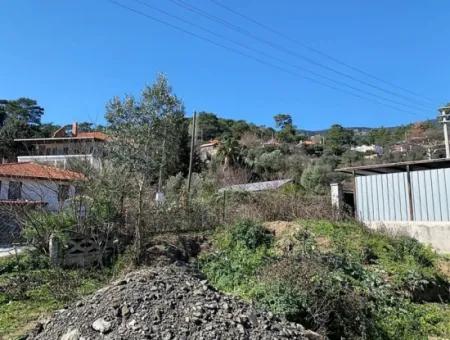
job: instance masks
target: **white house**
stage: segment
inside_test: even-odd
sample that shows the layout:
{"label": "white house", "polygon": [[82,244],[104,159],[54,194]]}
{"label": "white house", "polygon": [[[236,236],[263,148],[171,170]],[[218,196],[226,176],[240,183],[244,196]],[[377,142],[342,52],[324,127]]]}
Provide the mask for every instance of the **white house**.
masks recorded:
{"label": "white house", "polygon": [[58,211],[63,205],[65,201],[75,195],[75,183],[85,178],[83,174],[47,165],[29,162],[15,163],[0,164],[0,206],[10,206],[39,205],[44,206],[51,211]]}
{"label": "white house", "polygon": [[71,127],[65,126],[54,132],[51,138],[35,138],[15,139],[15,143],[20,143],[24,152],[18,156],[18,162],[34,162],[52,165],[66,168],[71,160],[82,160],[97,168],[101,166],[100,160],[102,145],[110,139],[107,135],[100,131],[88,132],[79,131],[77,123],[73,123]]}
{"label": "white house", "polygon": [[375,154],[381,156],[383,153],[383,147],[378,145],[361,145],[357,146],[351,147],[351,150],[354,151],[367,154],[368,153]]}

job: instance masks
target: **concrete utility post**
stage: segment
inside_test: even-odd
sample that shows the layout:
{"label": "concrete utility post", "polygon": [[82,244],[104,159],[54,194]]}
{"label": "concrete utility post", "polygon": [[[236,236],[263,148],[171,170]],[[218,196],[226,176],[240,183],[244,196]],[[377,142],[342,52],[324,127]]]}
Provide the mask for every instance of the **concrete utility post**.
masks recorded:
{"label": "concrete utility post", "polygon": [[437,110],[441,113],[438,117],[439,121],[443,124],[444,136],[445,142],[446,158],[450,158],[450,149],[448,133],[448,126],[447,126],[450,121],[450,106],[446,106],[439,109]]}

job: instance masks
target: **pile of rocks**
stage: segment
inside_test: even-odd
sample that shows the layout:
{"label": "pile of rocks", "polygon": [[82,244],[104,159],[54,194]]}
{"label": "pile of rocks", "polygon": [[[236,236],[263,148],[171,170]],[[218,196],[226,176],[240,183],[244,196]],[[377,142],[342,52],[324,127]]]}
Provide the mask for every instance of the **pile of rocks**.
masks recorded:
{"label": "pile of rocks", "polygon": [[219,293],[209,286],[207,282],[185,265],[172,264],[167,266],[160,266],[143,269],[129,274],[124,278],[65,309],[57,312],[50,320],[36,328],[33,333],[29,335],[29,339],[60,339],[64,340],[99,339],[262,339],[321,339],[318,334],[304,329],[301,325],[281,320],[270,313],[257,310],[251,305],[235,298]]}

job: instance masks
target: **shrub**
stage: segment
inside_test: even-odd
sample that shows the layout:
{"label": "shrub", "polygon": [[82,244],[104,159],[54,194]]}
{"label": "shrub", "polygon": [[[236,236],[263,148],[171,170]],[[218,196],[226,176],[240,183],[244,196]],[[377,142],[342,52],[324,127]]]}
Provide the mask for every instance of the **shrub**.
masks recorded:
{"label": "shrub", "polygon": [[26,218],[22,233],[26,240],[43,253],[48,253],[48,246],[50,237],[53,233],[61,239],[65,238],[66,233],[73,229],[76,224],[76,220],[74,215],[65,211],[57,213],[54,213],[40,210],[36,210],[29,213]]}
{"label": "shrub", "polygon": [[250,249],[255,249],[262,245],[270,245],[273,239],[273,235],[269,231],[259,224],[254,222],[250,220],[245,220],[235,224],[231,229],[231,237],[233,242],[240,242]]}
{"label": "shrub", "polygon": [[257,288],[256,273],[264,264],[269,262],[272,256],[268,247],[272,241],[272,235],[260,225],[252,221],[242,221],[217,234],[215,240],[216,251],[200,258],[200,264],[202,269],[211,281],[220,289],[230,292],[238,292],[246,297],[250,297],[253,290]]}
{"label": "shrub", "polygon": [[[327,335],[332,339],[351,338],[398,339],[425,338],[429,336],[449,337],[450,308],[443,304],[428,304],[424,301],[448,302],[449,280],[443,277],[436,265],[438,256],[427,247],[411,239],[394,237],[370,231],[355,223],[338,223],[326,221],[302,221],[299,229],[281,233],[281,239],[276,242],[266,240],[257,224],[246,221],[223,230],[216,235],[214,246],[215,251],[202,257],[200,264],[205,274],[217,288],[251,299],[278,314],[284,315],[289,319]],[[280,248],[280,242],[290,246]]]}

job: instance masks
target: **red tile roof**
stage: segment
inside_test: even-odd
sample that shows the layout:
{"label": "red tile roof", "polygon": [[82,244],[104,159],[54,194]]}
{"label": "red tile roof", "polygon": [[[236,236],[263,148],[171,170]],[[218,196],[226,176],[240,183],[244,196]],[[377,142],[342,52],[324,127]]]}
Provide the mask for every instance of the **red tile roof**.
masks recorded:
{"label": "red tile roof", "polygon": [[201,148],[212,146],[216,146],[220,144],[220,141],[216,139],[212,140],[211,140],[207,143],[200,145],[200,149]]}
{"label": "red tile roof", "polygon": [[84,180],[85,176],[81,173],[73,171],[63,169],[52,166],[34,163],[32,162],[25,162],[21,163],[12,163],[0,164],[0,177],[7,177],[22,178],[37,179],[50,180],[63,181],[67,181]]}
{"label": "red tile roof", "polygon": [[78,133],[75,138],[91,138],[99,140],[106,141],[110,139],[110,137],[106,134],[102,132],[98,131],[93,131],[95,132],[78,132]]}

